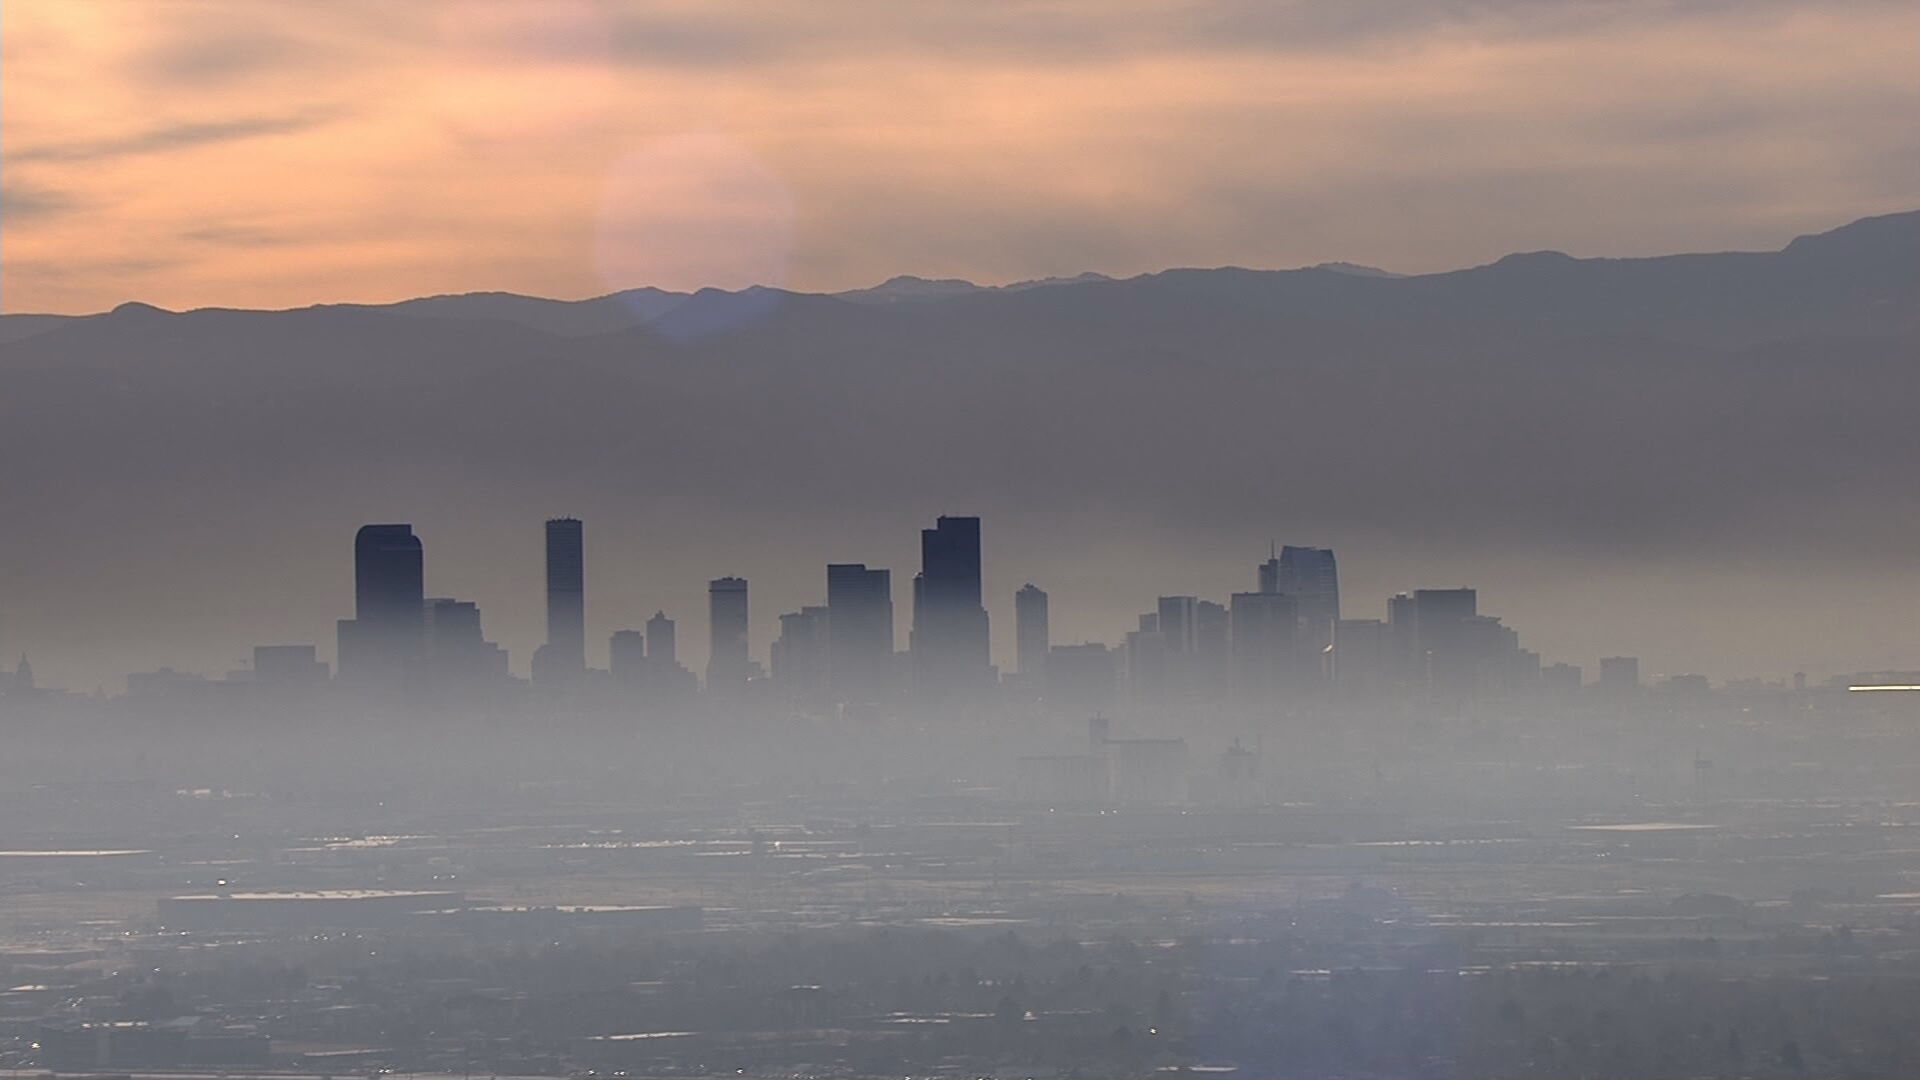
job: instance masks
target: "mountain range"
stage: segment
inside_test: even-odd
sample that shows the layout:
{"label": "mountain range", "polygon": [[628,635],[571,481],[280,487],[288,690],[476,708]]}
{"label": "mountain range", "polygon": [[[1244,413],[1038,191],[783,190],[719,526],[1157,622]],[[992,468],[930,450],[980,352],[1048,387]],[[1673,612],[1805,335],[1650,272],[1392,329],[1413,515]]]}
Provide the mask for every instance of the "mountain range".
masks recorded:
{"label": "mountain range", "polygon": [[1114,639],[1158,594],[1239,590],[1271,537],[1340,549],[1351,616],[1374,617],[1386,589],[1466,580],[1553,658],[1640,649],[1660,663],[1730,674],[1920,658],[1913,537],[1920,526],[1920,211],[1862,220],[1767,251],[1597,260],[1536,251],[1453,272],[1407,276],[1335,263],[1301,270],[1179,269],[1120,280],[1093,274],[997,287],[905,277],[842,294],[640,288],[577,302],[493,292],[278,311],[166,311],[133,302],[95,316],[0,315],[0,650],[34,649],[36,667],[81,682],[156,663],[228,665],[254,640],[330,641],[331,618],[350,614],[348,539],[363,520],[413,520],[427,541],[430,588],[477,600],[521,661],[537,640],[539,519],[567,511],[589,519],[591,618],[600,632],[669,606],[702,632],[701,583],[733,571],[754,579],[757,653],[778,611],[819,601],[821,561],[862,559],[894,567],[903,634],[915,528],[942,512],[985,514],[994,604],[1029,577],[1054,590],[1063,636]]}

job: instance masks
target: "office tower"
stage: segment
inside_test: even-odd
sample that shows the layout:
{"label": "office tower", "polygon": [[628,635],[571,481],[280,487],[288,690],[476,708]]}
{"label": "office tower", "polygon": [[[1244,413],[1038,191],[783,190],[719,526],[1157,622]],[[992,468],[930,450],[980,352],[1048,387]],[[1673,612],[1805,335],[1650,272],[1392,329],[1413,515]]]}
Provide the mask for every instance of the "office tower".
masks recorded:
{"label": "office tower", "polygon": [[579,678],[585,671],[584,568],[583,524],[579,519],[559,518],[545,522],[545,558],[547,614],[547,643],[535,656],[534,672],[535,682],[563,683]]}
{"label": "office tower", "polygon": [[1307,547],[1283,546],[1278,557],[1276,591],[1295,597],[1306,638],[1305,644],[1312,649],[1321,649],[1331,642],[1334,623],[1340,618],[1340,607],[1337,569],[1334,552],[1330,549]]}
{"label": "office tower", "polygon": [[437,690],[486,688],[503,684],[509,677],[507,653],[497,645],[484,640],[480,612],[476,604],[447,598],[434,598],[426,601],[426,667]]}
{"label": "office tower", "polygon": [[1015,593],[1015,601],[1017,670],[1021,681],[1031,686],[1040,686],[1044,679],[1050,642],[1048,594],[1030,582]]}
{"label": "office tower", "polygon": [[1459,701],[1469,696],[1473,688],[1472,634],[1469,621],[1477,617],[1477,592],[1468,588],[1450,589],[1419,589],[1412,593],[1412,616],[1422,684],[1430,694],[1452,701]]}
{"label": "office tower", "polygon": [[1190,596],[1161,596],[1157,602],[1157,629],[1166,643],[1169,654],[1187,654],[1197,650],[1197,598]]}
{"label": "office tower", "polygon": [[1158,613],[1146,613],[1139,616],[1138,629],[1127,634],[1123,646],[1123,657],[1127,695],[1136,706],[1157,706],[1165,703],[1170,695],[1170,661],[1167,641],[1160,629],[1161,622]]}
{"label": "office tower", "polygon": [[812,700],[823,698],[828,689],[829,657],[829,607],[822,606],[805,606],[797,612],[783,614],[779,617],[780,631],[771,651],[772,675],[776,688],[789,699]]}
{"label": "office tower", "polygon": [[982,604],[981,525],[978,517],[940,516],[935,527],[921,532],[922,571],[915,581],[911,642],[916,690],[926,697],[941,698],[976,693],[988,686],[991,675],[988,616]]}
{"label": "office tower", "polygon": [[1163,596],[1158,598],[1153,620],[1158,639],[1159,657],[1152,657],[1153,644],[1149,643],[1147,659],[1150,680],[1157,679],[1157,693],[1149,693],[1149,699],[1170,702],[1186,699],[1198,685],[1198,599],[1191,596]]}
{"label": "office tower", "polygon": [[408,524],[375,524],[362,527],[356,534],[354,548],[355,582],[355,617],[338,625],[338,667],[343,680],[366,686],[397,685],[419,668],[424,650],[424,607],[423,546]]}
{"label": "office tower", "polygon": [[831,564],[827,567],[828,647],[828,670],[831,692],[843,702],[872,701],[890,689],[892,682],[894,631],[889,570],[868,568],[863,564]]}
{"label": "office tower", "polygon": [[748,582],[742,578],[729,576],[709,581],[710,651],[706,679],[708,691],[724,692],[744,686],[749,676],[749,619]]}
{"label": "office tower", "polygon": [[624,629],[612,633],[609,642],[610,671],[616,683],[626,689],[635,689],[644,683],[647,666],[646,639],[642,631],[630,629]]}
{"label": "office tower", "polygon": [[658,610],[645,624],[646,655],[649,668],[658,671],[672,668],[678,665],[675,621]]}
{"label": "office tower", "polygon": [[1390,628],[1386,622],[1370,619],[1340,619],[1334,625],[1328,674],[1337,692],[1347,696],[1380,692],[1389,684],[1392,658]]}
{"label": "office tower", "polygon": [[1270,558],[1258,566],[1257,592],[1261,594],[1273,594],[1282,592],[1280,585],[1281,565],[1276,548],[1270,547]]}
{"label": "office tower", "polygon": [[1423,680],[1424,666],[1419,654],[1415,603],[1411,593],[1401,592],[1389,598],[1387,604],[1387,661],[1390,678],[1397,684],[1410,687]]}
{"label": "office tower", "polygon": [[1637,657],[1617,656],[1602,658],[1599,663],[1597,687],[1604,692],[1623,696],[1637,692],[1640,687],[1639,662]]}
{"label": "office tower", "polygon": [[1231,697],[1242,706],[1268,708],[1287,692],[1298,689],[1298,606],[1294,598],[1277,592],[1233,593],[1228,612],[1230,631],[1228,680]]}
{"label": "office tower", "polygon": [[1216,602],[1201,599],[1194,607],[1195,649],[1193,660],[1194,691],[1200,699],[1211,702],[1224,699],[1228,691],[1230,660],[1230,615],[1227,607]]}
{"label": "office tower", "polygon": [[646,684],[650,696],[656,700],[667,700],[687,697],[698,690],[698,678],[677,660],[676,622],[661,611],[657,611],[645,624],[646,668]]}
{"label": "office tower", "polygon": [[1044,662],[1044,699],[1049,706],[1063,714],[1092,716],[1110,709],[1113,704],[1117,681],[1117,668],[1115,653],[1103,643],[1051,646]]}
{"label": "office tower", "polygon": [[772,652],[773,677],[778,688],[789,698],[810,700],[824,697],[829,687],[829,609],[824,605],[806,607],[780,616],[780,633]]}

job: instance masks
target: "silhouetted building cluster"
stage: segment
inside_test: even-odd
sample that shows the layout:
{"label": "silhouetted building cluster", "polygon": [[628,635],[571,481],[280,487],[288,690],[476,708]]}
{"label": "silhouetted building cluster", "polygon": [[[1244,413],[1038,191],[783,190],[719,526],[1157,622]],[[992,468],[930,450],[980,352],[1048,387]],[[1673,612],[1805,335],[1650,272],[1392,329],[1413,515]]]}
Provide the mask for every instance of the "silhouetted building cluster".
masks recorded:
{"label": "silhouetted building cluster", "polygon": [[[261,645],[250,669],[216,681],[167,669],[130,676],[129,695],[145,700],[201,701],[235,682],[281,698],[335,691],[470,703],[512,693],[590,702],[632,699],[668,705],[702,701],[765,710],[882,714],[907,707],[970,711],[1007,707],[1066,714],[1228,712],[1249,717],[1329,704],[1372,705],[1397,701],[1450,710],[1517,694],[1563,695],[1584,689],[1580,667],[1542,664],[1499,619],[1482,613],[1471,588],[1418,589],[1388,597],[1382,619],[1344,617],[1335,552],[1327,548],[1276,544],[1255,570],[1253,588],[1218,601],[1190,594],[1160,595],[1116,645],[1054,642],[1049,594],[1031,582],[1014,592],[1013,669],[1003,678],[992,662],[990,624],[983,591],[982,523],[977,516],[941,516],[922,533],[904,650],[896,639],[892,570],[855,561],[826,565],[823,602],[779,615],[766,668],[753,658],[749,580],[731,574],[707,582],[707,654],[703,679],[680,661],[676,620],[659,610],[639,628],[617,630],[608,639],[606,669],[590,668],[587,645],[587,548],[584,522],[567,516],[545,522],[546,639],[532,658],[530,680],[513,675],[506,651],[486,638],[478,604],[427,594],[425,548],[408,523],[369,524],[357,531],[353,547],[353,616],[338,623],[337,673],[331,673],[312,645]],[[1642,686],[1636,660],[1612,656],[1600,661],[1596,694],[1625,700]],[[0,677],[0,691],[19,698],[36,691],[26,662]],[[1699,689],[1694,681],[1669,679],[1660,685],[1674,693]]]}

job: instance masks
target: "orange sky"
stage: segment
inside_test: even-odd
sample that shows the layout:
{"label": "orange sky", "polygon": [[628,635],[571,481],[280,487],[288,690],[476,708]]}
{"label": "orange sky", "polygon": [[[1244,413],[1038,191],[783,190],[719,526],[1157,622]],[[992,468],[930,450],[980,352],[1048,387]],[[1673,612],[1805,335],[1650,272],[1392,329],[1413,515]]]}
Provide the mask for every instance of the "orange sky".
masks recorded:
{"label": "orange sky", "polygon": [[1006,0],[720,2],[571,0],[6,0],[0,17],[0,311],[90,311],[135,298],[168,306],[284,306],[492,288],[574,298],[641,284],[846,288],[904,272],[1000,281],[1093,269],[1122,275],[1177,265],[1288,266],[1344,258],[1412,272],[1468,264],[1510,251],[1553,247],[1589,255],[1768,246],[1866,214],[1920,207],[1920,7],[1909,0],[1317,0]]}

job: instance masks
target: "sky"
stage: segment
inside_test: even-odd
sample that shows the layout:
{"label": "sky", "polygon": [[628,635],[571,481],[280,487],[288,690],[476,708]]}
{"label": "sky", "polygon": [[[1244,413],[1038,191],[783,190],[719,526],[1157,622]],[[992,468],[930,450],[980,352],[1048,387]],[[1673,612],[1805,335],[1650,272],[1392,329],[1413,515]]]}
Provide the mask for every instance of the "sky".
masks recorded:
{"label": "sky", "polygon": [[495,289],[574,299],[638,285],[853,289],[902,273],[1001,282],[1093,270],[1122,275],[1178,266],[1286,267],[1343,259],[1411,273],[1480,263],[1519,249],[1607,255],[1777,247],[1794,235],[1920,204],[1920,6],[1909,0],[1037,0],[807,0],[787,3],[674,0],[9,0],[0,7],[0,311],[89,312],[135,298],[168,307],[283,307]]}

